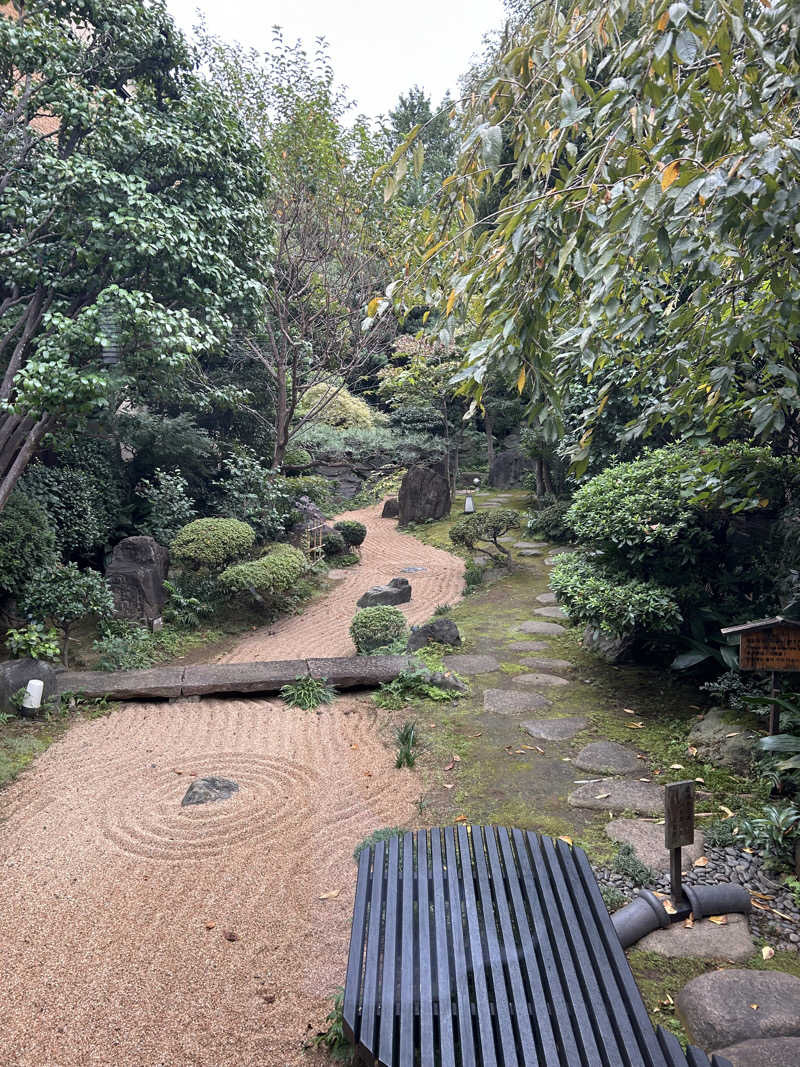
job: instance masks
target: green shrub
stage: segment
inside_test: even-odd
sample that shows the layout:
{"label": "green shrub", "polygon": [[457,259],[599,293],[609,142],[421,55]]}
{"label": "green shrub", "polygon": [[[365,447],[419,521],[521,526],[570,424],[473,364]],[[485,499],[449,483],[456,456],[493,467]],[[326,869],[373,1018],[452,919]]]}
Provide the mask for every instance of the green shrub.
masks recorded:
{"label": "green shrub", "polygon": [[682,615],[672,590],[659,587],[654,583],[632,579],[626,580],[608,568],[604,568],[597,559],[582,553],[563,553],[553,567],[550,576],[550,586],[571,622],[584,624],[601,631],[619,636],[630,635],[640,632],[673,634],[678,630],[682,621]]}
{"label": "green shrub", "polygon": [[483,583],[484,575],[483,569],[472,560],[468,560],[465,567],[465,593],[469,594],[474,591]]}
{"label": "green shrub", "polygon": [[312,461],[311,453],[302,445],[294,443],[290,443],[285,450],[283,462],[283,467],[293,469],[304,469],[311,465]]}
{"label": "green shrub", "polygon": [[793,869],[796,845],[800,840],[800,807],[792,803],[765,805],[761,814],[740,820],[739,835],[746,845],[757,849],[763,853],[766,865],[773,869]]}
{"label": "green shrub", "polygon": [[653,881],[655,877],[655,873],[652,868],[642,862],[636,854],[635,850],[629,842],[623,842],[620,846],[611,866],[615,873],[626,876],[631,879],[634,885],[638,887],[644,886]]}
{"label": "green shrub", "polygon": [[408,832],[399,827],[386,827],[374,831],[362,840],[356,847],[353,854],[354,861],[358,863],[361,853],[366,849],[377,843],[391,840],[394,837],[399,837]]}
{"label": "green shrub", "polygon": [[194,595],[185,589],[182,583],[165,581],[164,588],[168,598],[163,611],[164,620],[181,628],[192,629],[199,627],[203,618],[213,615],[214,607],[210,602]]}
{"label": "green shrub", "polygon": [[609,912],[612,913],[622,907],[627,903],[627,898],[623,892],[614,886],[601,886],[601,896]]}
{"label": "green shrub", "polygon": [[161,545],[169,545],[181,529],[196,517],[196,510],[188,492],[188,483],[177,468],[170,472],[156,468],[151,479],[142,479],[136,488],[136,494],[146,502],[148,512],[145,518],[139,522],[137,532],[151,536]]}
{"label": "green shrub", "polygon": [[[520,515],[513,509],[497,509],[475,513],[459,520],[449,531],[450,540],[457,545],[463,546],[472,551],[480,544],[481,550],[498,562],[506,563],[510,557],[508,550],[499,542],[499,538],[520,525]],[[494,546],[494,553],[486,546],[490,544]]]}
{"label": "green shrub", "polygon": [[6,634],[5,643],[15,658],[29,658],[45,661],[58,659],[61,653],[57,631],[38,622],[31,622],[26,627],[18,629],[9,629]]}
{"label": "green shrub", "polygon": [[358,653],[367,654],[406,635],[407,631],[406,618],[397,607],[384,605],[360,609],[353,618],[350,628],[350,633]]}
{"label": "green shrub", "polygon": [[321,405],[313,421],[331,426],[347,428],[372,429],[380,420],[380,415],[363,400],[352,395],[347,388],[324,383],[320,383],[308,389],[304,395],[297,413],[301,415]]}
{"label": "green shrub", "polygon": [[288,479],[269,468],[248,449],[239,448],[236,453],[228,457],[223,464],[223,477],[213,482],[217,495],[217,510],[219,514],[235,518],[252,526],[260,541],[281,540],[297,517],[294,503],[297,495],[290,485]]}
{"label": "green shrub", "polygon": [[336,557],[335,562],[337,567],[345,567],[355,565],[361,562],[359,555],[353,553],[347,552],[342,555]]}
{"label": "green shrub", "polygon": [[324,534],[322,539],[323,551],[326,558],[329,559],[336,557],[345,553],[347,546],[344,538],[342,534],[335,529]]}
{"label": "green shrub", "polygon": [[192,521],[180,530],[170,545],[170,551],[174,560],[192,569],[217,570],[249,553],[254,547],[256,537],[254,529],[246,523],[234,518],[203,518]]}
{"label": "green shrub", "polygon": [[298,707],[304,710],[311,710],[323,704],[330,704],[335,698],[336,693],[335,688],[327,684],[327,680],[314,678],[309,675],[296,677],[295,682],[284,685],[280,691],[280,696],[289,707]]}
{"label": "green shrub", "polygon": [[240,563],[229,567],[220,574],[218,581],[223,590],[232,595],[255,594],[259,597],[277,599],[284,597],[294,588],[309,566],[303,552],[287,544],[276,546],[265,555],[256,560]]}
{"label": "green shrub", "polygon": [[70,633],[75,622],[92,617],[103,619],[111,616],[114,606],[113,596],[106,580],[99,572],[89,569],[80,570],[75,563],[59,564],[43,567],[33,574],[19,602],[21,610],[31,618],[50,621],[61,631],[63,638],[62,658],[65,666],[69,666],[69,649]]}
{"label": "green shrub", "polygon": [[565,517],[571,506],[571,501],[565,500],[560,500],[540,510],[531,512],[529,516],[527,526],[528,532],[554,543],[567,543],[573,539],[573,533]]}
{"label": "green shrub", "polygon": [[10,497],[5,507],[0,513],[0,596],[15,596],[22,592],[36,570],[55,562],[57,557],[55,535],[43,507],[34,499],[17,489]]}
{"label": "green shrub", "polygon": [[307,497],[324,512],[328,512],[333,505],[334,496],[331,482],[322,475],[306,475],[304,476],[294,476],[285,478],[285,484],[294,502],[303,496]]}
{"label": "green shrub", "polygon": [[365,539],[367,534],[367,528],[363,523],[353,520],[342,520],[334,524],[334,530],[339,532],[343,538],[346,545],[350,547],[357,547],[361,545]]}
{"label": "green shrub", "polygon": [[123,620],[114,620],[103,625],[101,637],[93,642],[93,649],[99,656],[96,668],[105,671],[145,669],[156,663],[163,662],[175,656],[180,649],[180,637],[175,631],[167,628],[154,632],[139,624]]}

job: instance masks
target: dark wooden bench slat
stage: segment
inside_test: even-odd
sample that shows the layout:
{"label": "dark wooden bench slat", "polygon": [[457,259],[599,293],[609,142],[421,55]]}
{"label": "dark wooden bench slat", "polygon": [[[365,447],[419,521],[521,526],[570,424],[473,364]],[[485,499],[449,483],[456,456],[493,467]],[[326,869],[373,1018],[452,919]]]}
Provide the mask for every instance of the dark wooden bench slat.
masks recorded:
{"label": "dark wooden bench slat", "polygon": [[382,916],[385,879],[384,869],[385,855],[385,844],[381,841],[372,846],[374,855],[370,901],[370,910],[364,968],[364,983],[362,1001],[361,1042],[369,1052],[376,1054],[378,1035],[377,1025],[379,961],[382,944]]}
{"label": "dark wooden bench slat", "polygon": [[381,1005],[378,1056],[386,1062],[392,1061],[394,1049],[396,985],[399,877],[399,839],[394,835],[387,843],[388,858],[385,897],[385,912],[383,928],[383,960],[381,986]]}
{"label": "dark wooden bench slat", "polygon": [[455,987],[457,1011],[457,1022],[461,1059],[466,1067],[472,1067],[476,1062],[476,1057],[471,1013],[470,970],[466,955],[463,923],[461,889],[461,878],[459,874],[455,842],[455,835],[452,827],[447,827],[444,832],[446,861],[448,874],[447,881],[450,910],[451,941],[453,954],[453,980]]}
{"label": "dark wooden bench slat", "polygon": [[419,954],[419,997],[420,1063],[434,1063],[434,996],[433,992],[434,972],[434,960],[430,926],[429,867],[429,851],[430,839],[427,831],[420,831],[417,837],[417,875],[416,884],[418,900],[417,923]]}
{"label": "dark wooden bench slat", "polygon": [[[360,1027],[358,1021],[360,1017],[359,1001],[361,989],[361,975],[367,927],[367,906],[371,884],[370,872],[372,861],[372,849],[364,848],[359,856],[358,876],[355,899],[343,1003],[343,1017],[346,1036],[356,1044],[360,1038]],[[351,1028],[350,1019],[356,1024]]]}
{"label": "dark wooden bench slat", "polygon": [[[399,1067],[414,1067],[414,979],[417,944],[415,936],[414,903],[416,874],[414,860],[414,841],[412,833],[403,834],[402,845],[402,887],[400,943],[402,952],[400,963],[401,968],[400,979],[400,1019],[399,1026],[398,1063]],[[420,835],[421,840],[424,848],[424,835]]]}
{"label": "dark wooden bench slat", "polygon": [[431,832],[431,865],[433,892],[436,971],[436,999],[438,1003],[439,1038],[437,1047],[441,1058],[442,1067],[456,1067],[456,1053],[453,1027],[448,928],[445,902],[444,871],[442,852],[442,831],[438,829]]}

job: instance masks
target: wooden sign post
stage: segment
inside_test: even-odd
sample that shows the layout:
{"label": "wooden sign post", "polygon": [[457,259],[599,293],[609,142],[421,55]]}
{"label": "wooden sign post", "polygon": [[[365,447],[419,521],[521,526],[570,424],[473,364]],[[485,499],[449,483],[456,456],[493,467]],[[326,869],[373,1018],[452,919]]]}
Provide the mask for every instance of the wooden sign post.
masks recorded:
{"label": "wooden sign post", "polygon": [[694,843],[695,804],[695,781],[685,781],[665,785],[665,846],[670,852],[670,889],[673,902],[676,907],[681,903],[683,898],[682,879],[681,848]]}
{"label": "wooden sign post", "polygon": [[[740,635],[739,670],[769,671],[771,675],[771,696],[776,695],[775,672],[800,671],[800,621],[778,616],[773,618],[760,620],[722,629],[722,635]],[[776,704],[771,704],[769,718],[769,733],[773,735],[780,732],[780,714]]]}

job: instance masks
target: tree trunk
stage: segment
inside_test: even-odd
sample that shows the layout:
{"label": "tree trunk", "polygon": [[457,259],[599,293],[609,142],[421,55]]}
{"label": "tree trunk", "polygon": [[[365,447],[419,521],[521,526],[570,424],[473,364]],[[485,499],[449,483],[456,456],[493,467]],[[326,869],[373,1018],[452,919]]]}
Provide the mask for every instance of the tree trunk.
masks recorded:
{"label": "tree trunk", "polygon": [[276,367],[276,401],[275,424],[275,443],[273,457],[273,467],[279,471],[282,467],[288,442],[288,435],[290,415],[288,402],[286,372],[285,367],[281,362]]}
{"label": "tree trunk", "polygon": [[[50,427],[52,422],[51,416],[45,414],[25,432],[21,439],[17,434],[13,434],[4,453],[0,458],[6,462],[0,463],[3,474],[0,480],[0,511],[3,510],[16,484],[34,455],[43,437]],[[13,441],[15,443],[14,452],[10,448]]]}
{"label": "tree trunk", "polygon": [[537,501],[541,501],[545,493],[544,462],[541,457],[537,457],[535,463],[535,468],[536,490]]}
{"label": "tree trunk", "polygon": [[488,470],[491,474],[491,469],[494,462],[494,458],[493,423],[491,416],[487,412],[484,416],[484,421],[486,437],[487,457]]}
{"label": "tree trunk", "polygon": [[543,466],[543,476],[546,493],[555,498],[556,495],[553,486],[549,464],[549,463],[543,460],[542,462]]}

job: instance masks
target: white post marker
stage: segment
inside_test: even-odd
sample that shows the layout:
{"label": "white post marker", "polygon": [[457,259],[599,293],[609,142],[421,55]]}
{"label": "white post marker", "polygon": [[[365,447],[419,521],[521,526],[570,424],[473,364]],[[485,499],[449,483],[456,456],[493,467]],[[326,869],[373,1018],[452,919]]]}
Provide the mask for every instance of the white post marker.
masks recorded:
{"label": "white post marker", "polygon": [[34,711],[40,708],[42,700],[44,683],[39,679],[30,679],[26,685],[25,694],[22,700],[22,707],[28,710]]}

